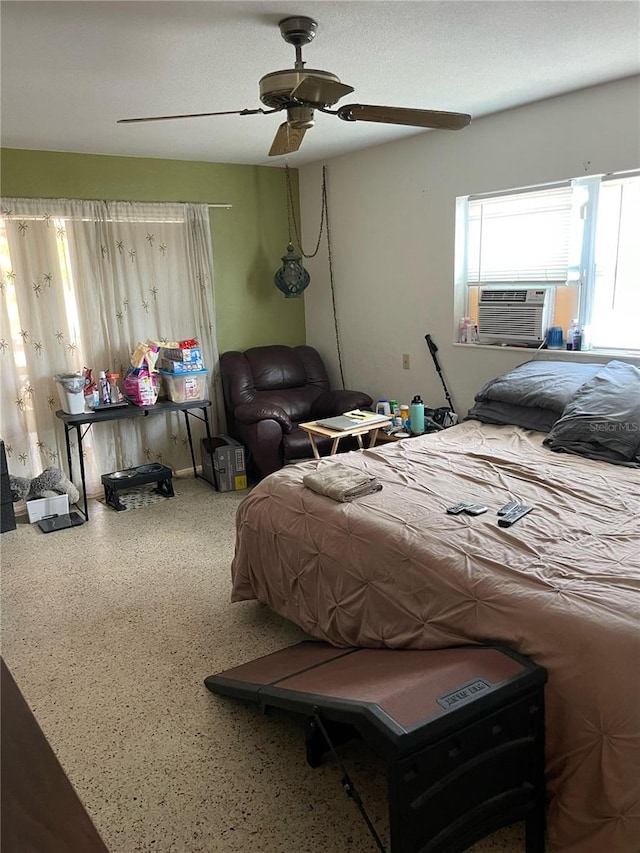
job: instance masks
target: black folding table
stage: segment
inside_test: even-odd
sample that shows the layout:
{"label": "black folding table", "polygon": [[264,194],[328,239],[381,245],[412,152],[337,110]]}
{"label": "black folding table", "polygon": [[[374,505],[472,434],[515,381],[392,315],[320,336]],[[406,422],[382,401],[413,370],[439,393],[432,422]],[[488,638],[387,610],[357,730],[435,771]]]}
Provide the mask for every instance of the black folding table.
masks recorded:
{"label": "black folding table", "polygon": [[[70,436],[72,430],[76,430],[79,466],[83,500],[83,509],[85,520],[89,518],[85,479],[84,459],[82,449],[83,438],[95,423],[165,414],[180,411],[184,413],[186,427],[194,474],[196,478],[198,477],[189,418],[193,417],[205,423],[207,438],[211,438],[207,409],[211,404],[209,400],[191,400],[184,402],[175,402],[167,400],[161,400],[152,406],[142,407],[131,404],[124,406],[105,406],[82,414],[71,414],[58,410],[55,415],[64,423],[69,479],[73,481],[73,472]],[[197,414],[195,410],[199,410],[202,414]]]}

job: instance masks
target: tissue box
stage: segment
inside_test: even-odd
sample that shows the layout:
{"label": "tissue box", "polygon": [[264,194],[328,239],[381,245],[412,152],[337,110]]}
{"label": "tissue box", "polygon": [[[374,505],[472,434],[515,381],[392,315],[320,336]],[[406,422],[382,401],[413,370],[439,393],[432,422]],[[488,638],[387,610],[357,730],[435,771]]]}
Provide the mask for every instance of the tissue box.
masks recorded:
{"label": "tissue box", "polygon": [[202,477],[212,484],[221,492],[245,489],[247,485],[244,448],[239,442],[226,435],[219,435],[210,439],[206,438],[201,439]]}
{"label": "tissue box", "polygon": [[67,494],[38,499],[33,499],[26,502],[27,511],[30,523],[35,523],[45,516],[69,514],[69,498]]}

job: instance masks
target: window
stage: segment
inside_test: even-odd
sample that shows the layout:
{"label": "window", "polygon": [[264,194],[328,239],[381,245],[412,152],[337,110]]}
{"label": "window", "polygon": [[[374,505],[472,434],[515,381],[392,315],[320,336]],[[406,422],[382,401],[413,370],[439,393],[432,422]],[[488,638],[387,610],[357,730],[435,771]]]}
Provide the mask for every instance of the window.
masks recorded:
{"label": "window", "polygon": [[640,221],[640,172],[580,178],[556,184],[524,188],[457,199],[456,249],[456,284],[465,290],[465,313],[477,320],[477,307],[480,287],[551,288],[555,313],[551,324],[567,329],[574,317],[586,331],[592,347],[604,349],[640,350]]}
{"label": "window", "polygon": [[[217,360],[209,217],[206,205],[11,198],[0,201],[0,429],[13,473],[33,478],[46,466],[63,467],[66,445],[55,413],[59,406],[59,387],[54,378],[60,374],[81,374],[85,367],[92,368],[94,379],[100,370],[125,375],[138,342],[198,338],[211,367]],[[100,474],[148,461],[164,462],[177,471],[189,466],[189,447],[179,415],[172,415],[165,421],[141,424],[125,419],[88,434],[82,451],[90,490],[101,493]],[[210,387],[217,397],[217,380]]]}

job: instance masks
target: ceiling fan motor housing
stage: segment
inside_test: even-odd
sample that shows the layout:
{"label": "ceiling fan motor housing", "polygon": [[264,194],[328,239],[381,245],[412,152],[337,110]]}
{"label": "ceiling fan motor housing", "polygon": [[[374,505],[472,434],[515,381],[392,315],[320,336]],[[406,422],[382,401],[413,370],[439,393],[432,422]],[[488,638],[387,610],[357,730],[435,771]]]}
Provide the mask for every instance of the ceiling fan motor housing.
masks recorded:
{"label": "ceiling fan motor housing", "polygon": [[[340,83],[339,79],[336,75],[322,70],[310,69],[299,70],[295,69],[288,69],[270,73],[262,77],[259,83],[261,102],[271,108],[282,108],[291,104],[295,99],[291,97],[293,91],[303,79],[317,79],[320,85],[323,80],[328,80]],[[317,97],[312,96],[307,98],[305,102],[326,106],[331,106],[339,100],[339,95],[327,102],[326,93],[322,94],[319,88]]]}
{"label": "ceiling fan motor housing", "polygon": [[288,43],[298,47],[311,42],[315,38],[317,26],[317,22],[309,17],[303,16],[292,16],[279,21],[279,25],[282,37]]}

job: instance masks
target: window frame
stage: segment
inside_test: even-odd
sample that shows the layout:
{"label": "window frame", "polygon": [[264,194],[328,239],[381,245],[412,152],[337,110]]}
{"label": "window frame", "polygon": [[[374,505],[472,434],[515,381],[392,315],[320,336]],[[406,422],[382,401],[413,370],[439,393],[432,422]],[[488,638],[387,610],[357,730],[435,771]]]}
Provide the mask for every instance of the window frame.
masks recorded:
{"label": "window frame", "polygon": [[[456,198],[455,235],[455,295],[456,317],[470,314],[471,288],[489,288],[514,289],[547,287],[556,293],[558,289],[573,285],[578,287],[576,313],[581,327],[592,325],[597,279],[595,258],[601,185],[611,181],[623,182],[640,178],[640,169],[594,175],[492,192],[472,194]],[[516,275],[511,279],[483,279],[481,265],[476,263],[478,276],[470,281],[469,252],[471,248],[470,225],[470,203],[497,200],[508,202],[509,198],[520,195],[524,198],[529,193],[538,195],[547,191],[552,192],[564,187],[571,187],[572,204],[566,277],[551,281],[533,275],[526,278]],[[608,351],[634,354],[640,351],[640,345],[631,347],[631,343],[618,346],[594,347],[592,351]],[[483,247],[479,246],[478,250],[480,258]]]}

